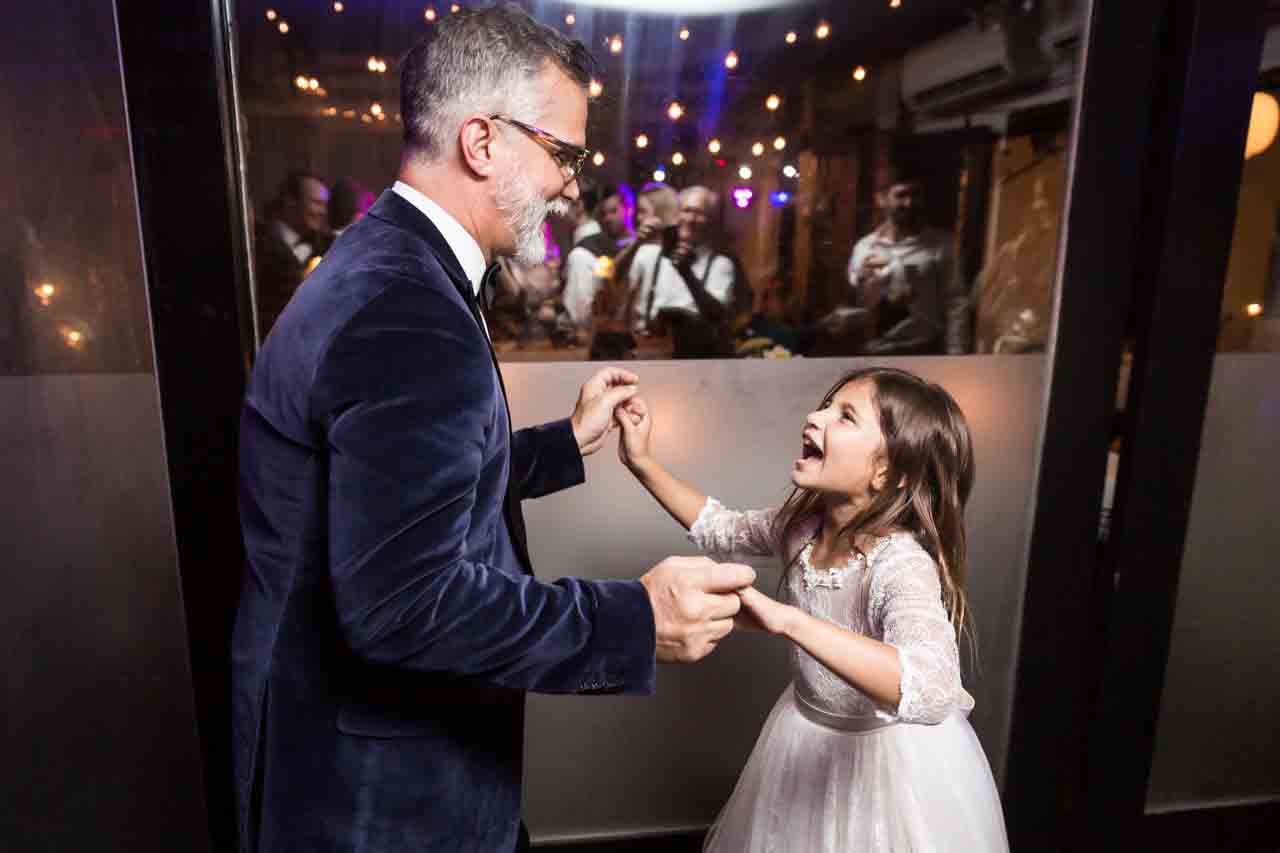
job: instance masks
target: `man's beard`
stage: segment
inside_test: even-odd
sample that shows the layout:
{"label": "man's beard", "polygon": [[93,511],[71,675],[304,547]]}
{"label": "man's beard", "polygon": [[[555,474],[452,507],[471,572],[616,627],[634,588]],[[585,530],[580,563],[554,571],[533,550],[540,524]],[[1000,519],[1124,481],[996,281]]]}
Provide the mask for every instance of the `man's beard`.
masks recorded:
{"label": "man's beard", "polygon": [[511,231],[514,237],[514,259],[523,266],[534,266],[542,263],[546,256],[546,247],[543,235],[543,226],[548,214],[567,215],[569,208],[564,199],[559,198],[550,202],[543,199],[534,183],[521,175],[517,169],[513,167],[499,178],[495,191],[495,202],[504,223]]}

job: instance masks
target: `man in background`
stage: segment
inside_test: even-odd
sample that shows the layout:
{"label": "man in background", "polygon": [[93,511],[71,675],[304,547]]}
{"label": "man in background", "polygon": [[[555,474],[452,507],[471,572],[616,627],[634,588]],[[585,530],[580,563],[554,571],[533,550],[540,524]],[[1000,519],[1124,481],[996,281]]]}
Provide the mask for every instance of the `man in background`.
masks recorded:
{"label": "man in background", "polygon": [[565,286],[563,294],[564,307],[575,324],[581,328],[589,325],[592,315],[591,306],[604,277],[598,275],[597,265],[602,257],[610,260],[631,241],[633,232],[634,195],[626,184],[611,184],[602,188],[595,212],[601,231],[578,242],[570,252],[565,264]]}
{"label": "man in background", "polygon": [[305,172],[295,171],[284,177],[275,200],[268,205],[267,216],[256,230],[254,246],[259,332],[264,339],[282,310],[301,283],[314,259],[323,254],[329,242],[328,225],[329,189],[322,179]]}

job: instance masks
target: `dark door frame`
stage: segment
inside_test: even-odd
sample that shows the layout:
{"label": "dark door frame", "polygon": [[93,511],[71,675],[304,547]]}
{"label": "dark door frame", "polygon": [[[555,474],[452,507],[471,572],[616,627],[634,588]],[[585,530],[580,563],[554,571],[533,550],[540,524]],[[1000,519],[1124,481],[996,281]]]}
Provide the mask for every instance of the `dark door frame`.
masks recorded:
{"label": "dark door frame", "polygon": [[[1216,343],[1220,305],[1234,226],[1244,141],[1264,33],[1264,0],[1184,0],[1094,4],[1079,117],[1058,319],[1031,539],[1005,795],[1013,850],[1260,849],[1273,842],[1278,810],[1273,804],[1147,816],[1145,808],[1161,694],[1170,648],[1175,602]],[[1120,468],[1106,544],[1094,545],[1108,443],[1121,440]],[[1132,351],[1132,372],[1122,410],[1114,403],[1122,350]]]}

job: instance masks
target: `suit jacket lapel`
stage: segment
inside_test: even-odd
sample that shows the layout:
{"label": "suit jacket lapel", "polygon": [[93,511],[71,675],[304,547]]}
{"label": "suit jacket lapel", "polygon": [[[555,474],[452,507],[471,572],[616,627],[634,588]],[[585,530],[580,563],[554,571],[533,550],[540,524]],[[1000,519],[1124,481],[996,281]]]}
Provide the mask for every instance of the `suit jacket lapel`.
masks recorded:
{"label": "suit jacket lapel", "polygon": [[[508,455],[513,445],[510,407],[500,365],[485,326],[476,294],[457,257],[435,225],[419,210],[392,190],[385,190],[367,215],[413,232],[425,240],[468,307],[487,345],[497,377],[508,422]],[[507,488],[504,500],[504,512],[513,544],[526,572],[532,574],[532,566],[527,544],[527,534],[519,498],[515,491],[509,463]]]}

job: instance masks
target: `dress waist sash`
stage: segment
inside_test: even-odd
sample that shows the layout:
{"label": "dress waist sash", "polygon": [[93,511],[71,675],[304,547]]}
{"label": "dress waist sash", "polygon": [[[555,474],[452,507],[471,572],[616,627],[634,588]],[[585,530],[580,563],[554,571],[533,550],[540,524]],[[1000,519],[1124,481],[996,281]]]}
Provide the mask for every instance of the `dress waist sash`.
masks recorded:
{"label": "dress waist sash", "polygon": [[868,733],[900,724],[895,720],[888,720],[875,716],[839,716],[819,709],[807,702],[796,692],[794,696],[796,705],[802,716],[817,725],[854,733]]}

